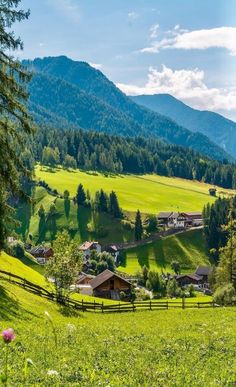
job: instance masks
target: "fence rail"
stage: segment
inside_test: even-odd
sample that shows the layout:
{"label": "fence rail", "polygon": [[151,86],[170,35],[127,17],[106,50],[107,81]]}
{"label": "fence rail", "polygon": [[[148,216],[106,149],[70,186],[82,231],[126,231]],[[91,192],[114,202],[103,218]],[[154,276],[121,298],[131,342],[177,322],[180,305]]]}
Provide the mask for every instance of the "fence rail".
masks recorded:
{"label": "fence rail", "polygon": [[[85,312],[86,311],[106,313],[112,313],[133,312],[145,310],[164,310],[177,308],[181,309],[196,308],[213,308],[221,306],[212,301],[206,302],[187,302],[183,297],[182,301],[168,301],[152,300],[148,301],[124,302],[109,304],[100,303],[95,301],[93,302],[74,300],[68,297],[59,297],[54,293],[19,276],[6,271],[0,270],[0,278],[21,287],[30,292],[54,302],[66,306]],[[236,301],[230,305],[226,306],[236,306]]]}

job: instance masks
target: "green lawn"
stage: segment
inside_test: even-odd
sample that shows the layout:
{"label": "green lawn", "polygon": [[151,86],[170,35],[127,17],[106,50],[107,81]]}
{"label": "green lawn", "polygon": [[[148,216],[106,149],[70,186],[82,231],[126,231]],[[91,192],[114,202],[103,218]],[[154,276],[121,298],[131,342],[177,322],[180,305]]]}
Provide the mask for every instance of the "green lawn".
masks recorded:
{"label": "green lawn", "polygon": [[[55,188],[62,194],[66,188],[69,190],[71,195],[75,195],[79,183],[82,183],[85,189],[89,189],[92,195],[98,190],[102,188],[109,193],[112,189],[117,193],[121,207],[125,210],[133,212],[139,209],[144,213],[156,213],[160,211],[201,211],[204,205],[209,202],[213,203],[215,199],[208,194],[209,185],[207,184],[176,178],[169,178],[156,175],[146,175],[142,176],[130,175],[109,175],[109,177],[98,173],[86,173],[78,170],[70,172],[60,169],[50,171],[46,168],[41,169],[38,165],[35,172],[38,179],[44,180],[48,183],[50,187]],[[219,191],[226,192],[220,188]]]}
{"label": "green lawn", "polygon": [[[236,378],[235,348],[236,344],[236,308],[168,310],[162,311],[151,311],[122,314],[97,314],[89,313],[79,314],[40,298],[13,285],[14,284],[0,284],[0,332],[9,327],[15,328],[16,340],[8,346],[9,352],[9,386],[83,386],[87,387],[100,386],[118,387],[123,386],[169,386],[234,386]],[[5,349],[2,340],[0,340],[0,371],[4,370]],[[31,359],[34,365],[25,372],[25,359]],[[54,329],[45,314],[46,310],[52,318]],[[56,371],[52,376],[48,371]]]}
{"label": "green lawn", "polygon": [[182,271],[185,272],[190,272],[196,269],[197,266],[201,264],[209,264],[205,242],[203,237],[202,230],[196,230],[192,231],[188,231],[178,235],[167,237],[150,244],[148,244],[127,250],[125,255],[124,262],[118,269],[129,274],[134,274],[138,271],[145,265],[151,269],[161,271],[172,271],[170,268],[170,264],[172,260],[176,260],[180,262]]}

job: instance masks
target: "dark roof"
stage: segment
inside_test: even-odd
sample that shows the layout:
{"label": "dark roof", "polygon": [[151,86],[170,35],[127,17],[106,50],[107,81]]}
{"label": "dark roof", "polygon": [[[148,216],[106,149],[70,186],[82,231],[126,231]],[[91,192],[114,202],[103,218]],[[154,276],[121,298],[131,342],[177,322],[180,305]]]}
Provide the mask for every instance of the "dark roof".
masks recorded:
{"label": "dark roof", "polygon": [[200,276],[196,274],[181,274],[183,275],[178,275],[176,276],[176,280],[181,279],[187,277],[194,280],[198,281],[202,280],[202,276]]}
{"label": "dark roof", "polygon": [[78,284],[83,281],[83,280],[87,278],[91,280],[95,278],[95,276],[90,274],[82,273],[81,274],[77,282],[77,284]]}
{"label": "dark roof", "polygon": [[107,269],[101,273],[95,277],[95,278],[90,281],[90,286],[94,289],[101,285],[101,284],[115,276],[116,277],[121,279],[130,285],[131,285],[131,283],[122,277],[121,277],[115,273]]}
{"label": "dark roof", "polygon": [[202,276],[206,276],[210,275],[213,269],[211,268],[213,267],[207,266],[198,266],[197,270],[196,268],[195,274]]}
{"label": "dark roof", "polygon": [[173,213],[174,212],[161,212],[158,214],[158,218],[163,218],[164,220],[164,218],[168,219]]}
{"label": "dark roof", "polygon": [[31,254],[44,253],[48,252],[49,251],[53,249],[50,247],[41,246],[37,246],[32,248],[31,247],[30,252]]}
{"label": "dark roof", "polygon": [[107,247],[106,250],[109,251],[109,250],[112,251],[116,251],[117,253],[118,249],[116,245],[111,245]]}

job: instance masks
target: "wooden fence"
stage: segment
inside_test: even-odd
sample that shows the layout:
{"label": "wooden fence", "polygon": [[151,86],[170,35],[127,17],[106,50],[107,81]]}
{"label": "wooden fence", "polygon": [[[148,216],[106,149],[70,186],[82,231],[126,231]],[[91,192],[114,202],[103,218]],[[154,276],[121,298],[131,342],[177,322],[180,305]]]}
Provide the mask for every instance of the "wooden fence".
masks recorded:
{"label": "wooden fence", "polygon": [[[6,271],[0,270],[0,278],[21,287],[30,292],[59,304],[70,307],[85,312],[85,311],[107,313],[112,313],[133,312],[145,310],[166,310],[176,308],[182,309],[193,308],[214,308],[220,306],[212,301],[204,302],[196,302],[188,301],[184,298],[180,301],[170,301],[152,300],[148,301],[122,302],[111,304],[104,304],[104,302],[99,303],[94,300],[94,302],[90,302],[82,300],[80,301],[74,300],[68,297],[59,297],[54,293],[21,277]],[[232,304],[227,306],[236,306],[236,303]]]}

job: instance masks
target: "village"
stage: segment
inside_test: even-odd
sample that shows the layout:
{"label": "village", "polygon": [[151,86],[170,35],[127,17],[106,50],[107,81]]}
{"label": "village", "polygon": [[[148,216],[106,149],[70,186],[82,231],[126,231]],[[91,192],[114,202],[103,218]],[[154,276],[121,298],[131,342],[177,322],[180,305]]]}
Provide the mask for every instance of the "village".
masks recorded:
{"label": "village", "polygon": [[[146,283],[148,277],[143,279],[144,274],[140,273],[136,275],[130,276],[117,270],[119,263],[119,256],[122,255],[122,249],[120,245],[114,243],[109,245],[103,246],[97,241],[85,241],[78,247],[83,259],[82,269],[75,283],[71,286],[71,290],[78,292],[82,294],[92,296],[116,300],[131,300],[135,292],[145,298],[152,298],[157,296],[151,287],[147,288]],[[192,288],[191,292],[200,292],[210,295],[211,293],[209,281],[213,268],[209,266],[197,266],[195,271],[190,273],[181,273],[181,268],[173,265],[174,274],[161,272],[160,279],[165,285],[174,281],[178,289],[183,289],[182,294],[190,294],[186,290]],[[161,230],[169,230],[172,232],[177,232],[203,226],[203,220],[201,212],[160,212],[157,216],[157,220]],[[53,246],[43,244],[34,246],[30,243],[24,245],[29,254],[34,257],[38,264],[43,266],[47,264],[54,254]],[[8,242],[13,244],[17,242],[13,237],[9,237]],[[142,271],[149,270],[148,268],[143,268]]]}

